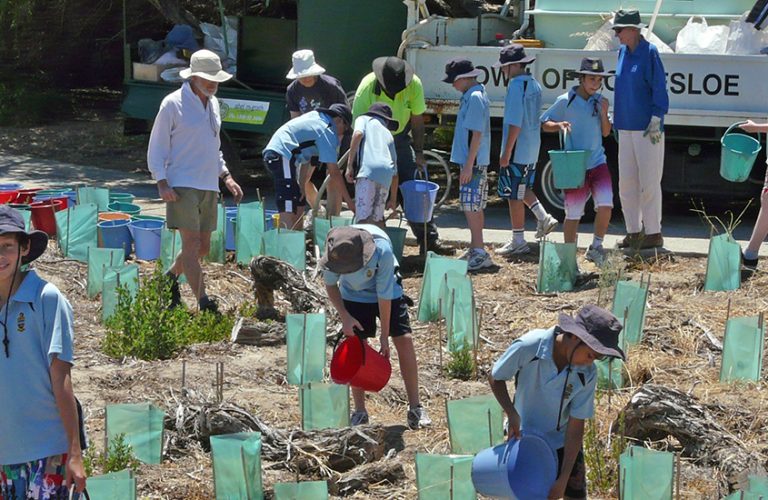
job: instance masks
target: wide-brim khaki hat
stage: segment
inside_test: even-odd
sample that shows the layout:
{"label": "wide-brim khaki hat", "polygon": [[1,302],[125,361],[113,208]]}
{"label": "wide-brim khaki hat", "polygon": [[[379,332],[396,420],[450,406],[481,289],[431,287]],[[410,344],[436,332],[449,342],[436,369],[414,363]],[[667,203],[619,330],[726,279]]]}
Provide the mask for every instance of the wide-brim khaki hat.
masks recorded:
{"label": "wide-brim khaki hat", "polygon": [[312,50],[305,49],[294,52],[292,56],[292,67],[286,76],[287,79],[296,79],[321,75],[325,73],[326,69],[316,63],[314,54]]}
{"label": "wide-brim khaki hat", "polygon": [[233,75],[223,70],[219,56],[208,50],[199,50],[192,54],[190,61],[190,67],[184,69],[179,72],[179,76],[185,79],[195,76],[211,81],[220,83],[231,79]]}

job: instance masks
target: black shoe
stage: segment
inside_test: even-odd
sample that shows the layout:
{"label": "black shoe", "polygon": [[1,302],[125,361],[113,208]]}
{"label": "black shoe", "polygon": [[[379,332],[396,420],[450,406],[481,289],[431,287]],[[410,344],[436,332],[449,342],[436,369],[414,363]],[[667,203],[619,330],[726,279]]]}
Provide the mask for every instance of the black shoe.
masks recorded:
{"label": "black shoe", "polygon": [[[427,243],[427,250],[439,255],[446,256],[451,256],[455,254],[456,250],[453,246],[446,245],[439,240],[434,240]],[[420,255],[424,255],[425,253],[423,244],[420,244]]]}
{"label": "black shoe", "polygon": [[179,283],[178,282],[178,276],[177,276],[170,272],[165,274],[167,275],[171,281],[170,291],[171,295],[171,308],[177,307],[182,305]]}
{"label": "black shoe", "polygon": [[741,272],[741,277],[742,281],[746,281],[747,279],[751,278],[753,274],[757,271],[758,262],[757,258],[753,259],[749,259],[745,258],[743,252],[741,256],[742,261]]}
{"label": "black shoe", "polygon": [[214,313],[219,314],[218,304],[215,299],[210,298],[207,295],[202,297],[199,301],[199,308],[201,312],[206,311]]}

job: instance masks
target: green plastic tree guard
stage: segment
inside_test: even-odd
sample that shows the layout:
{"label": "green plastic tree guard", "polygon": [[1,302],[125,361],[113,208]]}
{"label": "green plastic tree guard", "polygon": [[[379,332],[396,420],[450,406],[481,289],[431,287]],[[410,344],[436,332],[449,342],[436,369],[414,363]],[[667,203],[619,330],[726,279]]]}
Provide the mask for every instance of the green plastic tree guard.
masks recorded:
{"label": "green plastic tree guard", "polygon": [[452,453],[459,454],[474,454],[486,448],[494,446],[504,442],[502,409],[493,395],[482,395],[446,402],[447,412],[447,419]]}
{"label": "green plastic tree guard", "polygon": [[329,498],[327,481],[308,481],[304,482],[275,483],[274,487],[274,496],[275,500],[326,500]]}
{"label": "green plastic tree guard", "polygon": [[724,338],[723,355],[720,376],[720,382],[730,382],[736,380],[742,380],[759,381],[762,368],[762,360],[765,329],[761,315],[750,317],[736,317],[728,319]]}
{"label": "green plastic tree guard", "polygon": [[575,243],[556,243],[545,240],[541,242],[537,284],[537,292],[544,293],[572,291],[578,274],[578,268],[576,258],[577,249]]}
{"label": "green plastic tree guard", "polygon": [[624,328],[622,332],[628,345],[637,345],[642,339],[648,290],[648,285],[645,283],[639,283],[632,281],[617,281],[615,289],[612,310],[613,314],[624,323]]}
{"label": "green plastic tree guard", "polygon": [[206,258],[207,262],[224,263],[226,260],[225,239],[226,223],[226,214],[224,204],[220,203],[217,209],[217,229],[211,233],[210,250]]}
{"label": "green plastic tree guard", "polygon": [[302,429],[307,430],[329,428],[342,428],[350,426],[349,403],[349,386],[329,383],[310,383],[300,388],[299,394],[302,417]]}
{"label": "green plastic tree guard", "polygon": [[123,287],[127,288],[132,298],[136,296],[139,284],[139,266],[136,264],[128,264],[115,268],[104,268],[104,272],[102,286],[102,321],[108,320],[114,313],[117,308],[119,299],[118,288]]}
{"label": "green plastic tree guard", "polygon": [[332,227],[348,226],[353,224],[353,218],[338,216],[333,216],[329,219],[323,218],[315,218],[313,222],[314,234],[314,243],[320,250],[320,255],[323,255],[325,251],[325,245],[328,233]]}
{"label": "green plastic tree guard", "polygon": [[235,225],[235,237],[236,259],[237,263],[243,265],[248,265],[253,257],[263,254],[263,237],[265,229],[264,208],[262,202],[258,202],[244,203],[239,205]]}
{"label": "green plastic tree guard", "polygon": [[29,210],[18,210],[21,214],[24,221],[25,227],[25,229],[28,233],[31,229],[31,211]]}
{"label": "green plastic tree guard", "polygon": [[674,472],[674,453],[656,451],[636,446],[632,446],[620,456],[620,497],[624,500],[672,500],[673,496]]}
{"label": "green plastic tree guard", "polygon": [[[182,241],[180,232],[175,229],[168,229],[166,225],[161,232],[161,247],[160,260],[163,273],[168,272],[173,265],[177,257],[181,253],[182,247]],[[186,282],[186,276],[183,274],[178,277],[180,283]]]}
{"label": "green plastic tree guard", "polygon": [[305,233],[302,231],[297,231],[285,229],[275,229],[264,232],[264,250],[265,255],[271,256],[279,259],[289,264],[296,269],[302,271],[306,268],[305,243]]}
{"label": "green plastic tree guard", "polygon": [[472,480],[471,475],[473,456],[461,455],[440,455],[416,453],[416,470],[418,494],[419,500],[475,500],[477,496]]}
{"label": "green plastic tree guard", "polygon": [[211,436],[210,440],[214,475],[214,486],[217,499],[263,499],[263,490],[261,474],[261,434],[257,432],[243,432],[234,434]]}
{"label": "green plastic tree guard", "polygon": [[124,435],[125,442],[131,446],[135,457],[143,463],[152,464],[160,464],[162,457],[162,452],[165,412],[156,406],[148,403],[140,404],[120,404],[106,405],[106,450],[109,446],[109,443],[119,435]]}
{"label": "green plastic tree guard", "polygon": [[110,202],[109,197],[109,188],[81,187],[77,189],[77,205],[83,205],[81,204],[91,203],[96,205],[99,212],[104,212],[108,211],[108,206]]}
{"label": "green plastic tree guard", "polygon": [[768,500],[768,477],[762,476],[750,475],[748,476],[749,484],[748,490],[751,493],[759,495],[763,495],[764,500]]}
{"label": "green plastic tree guard", "polygon": [[89,298],[92,298],[102,291],[103,284],[103,277],[106,269],[113,269],[122,267],[124,264],[125,252],[121,249],[104,248],[90,247],[87,252],[87,263],[88,267],[87,276],[87,293]]}
{"label": "green plastic tree guard", "polygon": [[57,232],[57,239],[60,249],[65,257],[87,263],[88,249],[98,247],[97,224],[98,211],[95,204],[88,203],[75,206],[55,213]]}
{"label": "green plastic tree guard", "polygon": [[594,362],[598,373],[598,388],[605,390],[609,390],[622,388],[624,385],[623,375],[624,371],[624,364],[620,359],[610,358],[603,360],[598,360]]}
{"label": "green plastic tree guard", "polygon": [[453,271],[447,271],[440,285],[439,300],[440,315],[446,320],[447,345],[449,352],[456,352],[466,347],[473,348],[477,346],[479,324],[476,309],[472,281],[470,276]]}
{"label": "green plastic tree guard", "polygon": [[87,477],[87,490],[92,500],[106,499],[111,500],[135,500],[137,497],[136,481],[131,470],[122,470],[122,471],[110,473],[98,476]]}
{"label": "green plastic tree guard", "polygon": [[326,362],[326,318],[324,313],[318,314],[290,314],[286,316],[287,372],[287,380],[290,385],[303,385],[310,382],[321,382],[324,377],[324,370]]}
{"label": "green plastic tree guard", "polygon": [[428,252],[425,267],[424,275],[420,292],[417,317],[420,322],[434,322],[440,320],[440,291],[444,276],[449,271],[454,271],[462,275],[467,275],[467,261],[440,256],[432,252]]}
{"label": "green plastic tree guard", "polygon": [[704,289],[706,291],[724,291],[735,290],[739,288],[741,283],[741,246],[734,240],[730,234],[721,234],[712,237],[710,240]]}

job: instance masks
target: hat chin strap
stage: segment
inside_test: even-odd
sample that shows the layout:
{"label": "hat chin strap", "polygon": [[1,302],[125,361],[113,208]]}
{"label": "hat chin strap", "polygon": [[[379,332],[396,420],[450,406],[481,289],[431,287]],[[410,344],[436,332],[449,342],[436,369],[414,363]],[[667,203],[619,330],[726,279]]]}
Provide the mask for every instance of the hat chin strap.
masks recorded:
{"label": "hat chin strap", "polygon": [[16,277],[20,266],[21,258],[21,245],[19,244],[18,246],[16,263],[5,304],[5,312],[3,324],[4,333],[3,344],[6,358],[10,358],[9,347],[8,329],[7,327],[11,293],[12,293]]}
{"label": "hat chin strap", "polygon": [[564,400],[568,382],[569,377],[572,370],[572,360],[574,356],[576,351],[584,342],[580,340],[572,350],[568,359],[568,364],[566,368],[566,377],[561,395],[558,414],[558,419],[556,429],[559,432],[561,428],[561,420]]}

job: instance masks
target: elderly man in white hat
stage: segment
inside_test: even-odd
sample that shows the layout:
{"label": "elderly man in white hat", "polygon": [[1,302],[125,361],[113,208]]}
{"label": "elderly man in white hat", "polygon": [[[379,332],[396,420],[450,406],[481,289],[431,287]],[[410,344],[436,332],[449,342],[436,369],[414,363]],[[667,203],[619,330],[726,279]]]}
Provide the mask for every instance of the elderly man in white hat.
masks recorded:
{"label": "elderly man in white hat", "polygon": [[[294,81],[287,87],[286,100],[291,119],[319,108],[329,108],[333,104],[348,104],[345,91],[337,79],[325,73],[325,68],[316,63],[313,50],[303,49],[292,53],[292,68],[285,77]],[[319,163],[318,158],[314,156],[311,160],[311,165],[305,174],[306,178],[305,186],[305,195],[310,206],[314,206],[317,194],[317,190],[311,179],[316,167]],[[328,208],[331,214],[336,215],[341,211],[341,198],[334,190],[330,190]],[[348,149],[348,140],[341,140],[341,153]]]}
{"label": "elderly man in white hat", "polygon": [[160,197],[166,202],[167,227],[179,230],[182,238],[182,250],[168,273],[172,280],[172,298],[174,306],[181,304],[178,276],[184,273],[202,310],[218,311],[215,301],[206,295],[200,261],[209,252],[211,234],[217,227],[217,204],[219,196],[219,180],[223,181],[238,204],[244,194],[229,172],[220,149],[221,116],[219,103],[215,96],[219,83],[229,80],[233,75],[223,71],[219,57],[211,51],[199,50],[191,55],[190,67],[181,71],[180,76],[186,80],[181,88],[166,96],[162,102],[151,132],[147,156],[149,170],[156,181]]}

